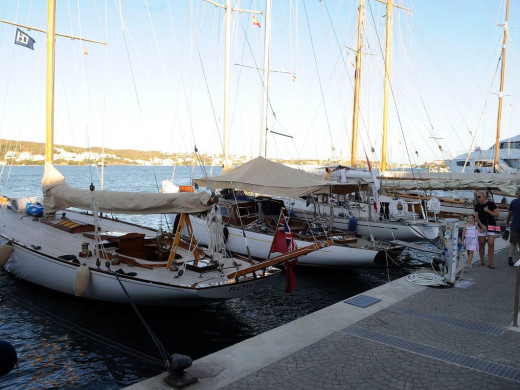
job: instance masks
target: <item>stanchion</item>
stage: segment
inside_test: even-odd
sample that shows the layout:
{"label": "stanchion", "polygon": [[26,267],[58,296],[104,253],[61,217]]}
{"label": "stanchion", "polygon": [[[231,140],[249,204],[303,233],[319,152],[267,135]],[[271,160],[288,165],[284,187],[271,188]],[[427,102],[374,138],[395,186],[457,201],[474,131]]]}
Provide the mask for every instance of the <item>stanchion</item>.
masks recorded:
{"label": "stanchion", "polygon": [[514,307],[514,311],[513,326],[518,327],[519,302],[520,296],[519,298],[520,292],[520,260],[515,263],[516,269],[516,277],[515,292]]}

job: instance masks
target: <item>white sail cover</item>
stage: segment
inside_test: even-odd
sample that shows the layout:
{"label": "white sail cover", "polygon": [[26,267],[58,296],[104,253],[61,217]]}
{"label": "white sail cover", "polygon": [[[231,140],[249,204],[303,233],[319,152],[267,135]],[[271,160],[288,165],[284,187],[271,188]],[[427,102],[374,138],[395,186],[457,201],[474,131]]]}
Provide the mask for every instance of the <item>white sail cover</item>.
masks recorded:
{"label": "white sail cover", "polygon": [[379,176],[383,181],[385,189],[404,190],[479,190],[487,191],[488,189],[500,191],[503,195],[516,196],[519,180],[515,175],[507,174],[483,173],[465,173],[443,172],[414,172],[413,174],[409,172],[402,172],[386,171]]}
{"label": "white sail cover", "polygon": [[[361,190],[359,183],[331,183],[314,174],[310,173],[268,160],[262,157],[258,157],[242,165],[219,176],[204,178],[194,179],[194,183],[202,187],[216,189],[229,188],[249,191],[258,194],[296,198],[310,194],[333,193],[345,194]],[[368,188],[364,184],[363,189]]]}
{"label": "white sail cover", "polygon": [[93,206],[96,202],[98,210],[103,212],[123,214],[195,213],[205,211],[211,207],[208,203],[211,196],[208,192],[201,192],[196,194],[190,193],[148,193],[140,192],[92,191],[73,188],[66,183],[64,177],[50,164],[46,164],[43,178],[41,183],[44,196],[44,209],[46,214],[72,207],[88,210],[93,210]]}

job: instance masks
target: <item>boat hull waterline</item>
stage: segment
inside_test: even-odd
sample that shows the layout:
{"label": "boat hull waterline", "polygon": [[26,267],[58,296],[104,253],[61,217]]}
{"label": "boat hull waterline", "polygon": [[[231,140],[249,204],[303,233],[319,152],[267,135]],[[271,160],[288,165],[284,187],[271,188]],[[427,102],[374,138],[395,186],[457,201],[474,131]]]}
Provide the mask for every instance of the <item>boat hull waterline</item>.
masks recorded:
{"label": "boat hull waterline", "polygon": [[[332,245],[313,252],[299,258],[298,264],[301,266],[312,266],[337,268],[344,267],[360,267],[375,266],[381,259],[386,257],[385,251],[376,249],[366,248],[359,248],[347,246]],[[250,254],[254,257],[263,258],[267,257],[273,239],[272,235],[245,230],[246,239]],[[226,243],[226,247],[229,251],[243,254],[247,253],[242,229],[231,226],[227,226],[228,232],[228,237]],[[198,242],[206,244],[209,242],[209,230],[207,221],[200,217],[192,216],[192,223],[194,235]],[[295,239],[295,243],[299,248],[309,245],[309,242]],[[185,229],[183,234],[188,234]]]}

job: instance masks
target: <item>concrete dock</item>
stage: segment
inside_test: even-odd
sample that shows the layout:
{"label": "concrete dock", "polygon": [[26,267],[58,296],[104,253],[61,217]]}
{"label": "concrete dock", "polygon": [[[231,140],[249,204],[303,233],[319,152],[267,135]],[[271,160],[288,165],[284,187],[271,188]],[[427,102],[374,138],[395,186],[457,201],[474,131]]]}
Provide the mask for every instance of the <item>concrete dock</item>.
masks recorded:
{"label": "concrete dock", "polygon": [[[471,269],[465,269],[456,287],[449,288],[420,286],[402,278],[326,308],[319,311],[195,361],[188,372],[200,380],[188,390],[211,389],[388,389],[520,389],[520,328],[512,327],[516,268],[507,264],[507,241],[497,238],[495,251],[495,270],[486,266],[478,266],[478,253]],[[154,389],[170,389],[165,383],[163,374],[128,387],[133,390]],[[432,272],[426,269],[419,272]]]}

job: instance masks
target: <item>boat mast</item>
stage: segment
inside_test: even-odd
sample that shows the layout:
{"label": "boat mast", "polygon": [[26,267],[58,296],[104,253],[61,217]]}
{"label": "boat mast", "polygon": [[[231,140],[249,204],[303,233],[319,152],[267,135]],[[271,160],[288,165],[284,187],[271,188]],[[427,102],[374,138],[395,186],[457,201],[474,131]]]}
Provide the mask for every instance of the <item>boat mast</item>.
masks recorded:
{"label": "boat mast", "polygon": [[231,0],[226,0],[225,13],[225,61],[224,84],[224,107],[223,130],[223,142],[224,164],[224,169],[226,170],[230,168],[229,159],[229,138],[228,134],[229,124],[230,96],[229,92],[230,86],[230,72],[229,68],[231,52],[231,14],[232,10],[231,5]]}
{"label": "boat mast", "polygon": [[506,46],[508,30],[509,0],[507,0],[506,7],[505,22],[503,26],[504,28],[502,54],[501,75],[499,97],[499,101],[497,122],[496,143],[495,149],[494,166],[494,170],[496,171],[498,160],[500,145],[501,116],[502,111],[503,97],[503,89],[505,68],[506,52]]}
{"label": "boat mast", "polygon": [[260,130],[260,156],[267,158],[267,139],[268,125],[269,91],[270,63],[271,19],[271,10],[272,0],[266,0],[265,21],[264,55],[264,62],[263,105],[262,126]]}
{"label": "boat mast", "polygon": [[356,65],[355,72],[354,93],[353,114],[352,131],[351,161],[352,167],[356,167],[357,151],[358,125],[359,109],[360,84],[361,72],[361,59],[362,41],[363,37],[362,32],[363,26],[364,4],[364,0],[359,0],[358,17],[358,38],[356,56]]}
{"label": "boat mast", "polygon": [[46,163],[52,164],[53,160],[54,132],[54,92],[55,60],[55,24],[56,0],[48,0],[48,19],[47,42],[47,70],[46,119],[46,147],[45,151],[46,159]]}
{"label": "boat mast", "polygon": [[232,8],[232,0],[226,0],[226,6],[222,5],[212,0],[203,0],[218,7],[225,9],[225,47],[224,80],[224,91],[223,136],[223,143],[224,165],[223,169],[227,170],[231,167],[229,159],[229,122],[230,100],[230,79],[231,47],[231,23],[232,11],[259,14],[262,12],[239,9]]}
{"label": "boat mast", "polygon": [[388,99],[390,83],[389,77],[390,65],[390,61],[392,34],[392,25],[393,19],[392,15],[393,5],[392,0],[387,0],[386,5],[386,37],[385,60],[385,73],[384,96],[383,121],[382,153],[381,164],[381,172],[384,172],[386,169],[386,160],[387,138],[388,116]]}

